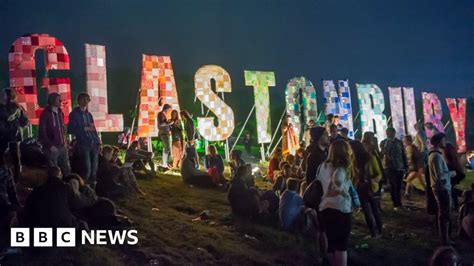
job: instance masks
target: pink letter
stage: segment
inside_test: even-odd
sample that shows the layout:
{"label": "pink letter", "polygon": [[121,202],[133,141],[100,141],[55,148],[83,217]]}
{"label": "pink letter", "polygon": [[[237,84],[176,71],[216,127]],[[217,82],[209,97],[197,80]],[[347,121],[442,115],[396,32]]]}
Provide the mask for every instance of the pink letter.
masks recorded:
{"label": "pink letter", "polygon": [[462,153],[466,152],[466,141],[465,137],[466,117],[466,98],[457,98],[457,103],[455,98],[446,98],[447,103],[454,129],[458,148],[458,153]]}
{"label": "pink letter", "polygon": [[[61,41],[54,37],[44,34],[33,34],[18,38],[12,45],[9,55],[10,86],[16,90],[18,103],[24,107],[27,112],[28,117],[33,125],[38,125],[39,121],[39,117],[43,109],[38,104],[37,93],[36,76],[35,53],[37,49],[43,50],[45,54],[45,65],[46,70],[69,70],[70,68],[68,52]],[[61,94],[62,104],[62,110],[65,116],[65,123],[68,123],[68,116],[71,109],[71,103],[70,78],[43,78],[42,85],[47,88],[48,93],[55,92]]]}
{"label": "pink letter", "polygon": [[[436,127],[439,132],[444,132],[444,127],[441,120],[442,116],[442,108],[441,103],[437,95],[433,93],[422,92],[423,103],[424,121],[426,123],[432,123]],[[431,137],[434,133],[430,130],[427,130],[427,137]]]}
{"label": "pink letter", "polygon": [[143,55],[142,62],[142,73],[140,93],[140,100],[138,126],[138,137],[154,136],[158,136],[157,121],[156,121],[160,106],[158,104],[159,96],[163,97],[163,104],[170,104],[174,110],[180,111],[173,70],[170,57],[167,56]]}
{"label": "pink letter", "polygon": [[106,69],[106,53],[105,46],[88,44],[85,44],[86,64],[86,79],[87,91],[91,97],[91,101],[89,106],[89,110],[94,116],[94,120],[98,131],[101,132],[123,131],[123,114],[108,114],[107,80]]}

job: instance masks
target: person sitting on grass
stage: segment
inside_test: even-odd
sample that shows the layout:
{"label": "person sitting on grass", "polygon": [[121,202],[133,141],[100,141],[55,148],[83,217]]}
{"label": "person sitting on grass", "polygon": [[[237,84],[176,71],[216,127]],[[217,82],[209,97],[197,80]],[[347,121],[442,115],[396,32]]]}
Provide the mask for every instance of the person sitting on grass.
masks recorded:
{"label": "person sitting on grass", "polygon": [[20,208],[20,204],[17,196],[15,184],[13,174],[6,164],[5,155],[0,157],[0,251],[3,246],[8,246],[8,241],[3,242],[3,240],[7,240],[9,235],[10,224],[16,215],[16,213]]}
{"label": "person sitting on grass", "polygon": [[232,150],[231,155],[230,153],[231,160],[229,163],[229,164],[231,171],[231,177],[234,177],[238,168],[243,165],[245,165],[245,163],[241,157],[242,153],[240,150]]}
{"label": "person sitting on grass", "polygon": [[42,185],[34,189],[28,197],[25,204],[24,211],[24,222],[26,227],[50,227],[54,228],[63,227],[79,227],[79,222],[73,214],[71,210],[78,204],[78,198],[70,186],[66,184],[61,180],[62,178],[61,170],[57,167],[52,167],[48,169],[48,174],[47,181]]}
{"label": "person sitting on grass", "polygon": [[[134,170],[143,171],[149,176],[152,177],[156,176],[155,166],[153,162],[153,154],[154,153],[139,149],[139,141],[133,141],[129,148],[126,152],[125,159],[125,163],[132,164]],[[146,164],[148,164],[151,170],[146,169]]]}
{"label": "person sitting on grass", "polygon": [[245,166],[247,169],[247,174],[243,179],[245,183],[248,187],[254,187],[255,185],[255,177],[253,173],[252,172],[252,165],[250,164],[245,164]]}
{"label": "person sitting on grass", "polygon": [[294,155],[288,154],[285,159],[285,160],[291,167],[292,177],[298,178],[299,176],[297,174],[299,170],[299,166],[297,162],[296,161],[296,156]]}
{"label": "person sitting on grass", "polygon": [[97,196],[95,192],[90,187],[85,184],[83,179],[78,174],[72,173],[64,178],[64,180],[72,189],[78,199],[73,209],[75,214],[80,218],[87,222],[90,228],[94,228],[107,229],[111,226],[117,226],[126,223],[131,224],[127,217],[117,215],[115,204],[109,199]]}
{"label": "person sitting on grass", "polygon": [[213,145],[209,145],[208,147],[208,151],[207,156],[206,154],[204,158],[205,162],[205,167],[208,172],[208,173],[214,180],[214,182],[220,184],[225,183],[224,172],[224,162],[221,156],[217,153],[217,148]]}
{"label": "person sitting on grass", "polygon": [[144,193],[139,187],[137,183],[136,178],[133,172],[131,167],[120,167],[114,164],[113,157],[114,150],[113,147],[107,145],[102,148],[102,155],[100,158],[98,175],[100,180],[98,182],[96,191],[97,191],[99,195],[104,196],[108,195],[112,198],[117,198],[117,196],[123,196],[131,192],[135,192],[144,195]]}
{"label": "person sitting on grass", "polygon": [[460,259],[458,252],[451,246],[441,246],[437,248],[436,248],[429,261],[428,265],[431,266],[452,266],[459,265]]}
{"label": "person sitting on grass", "polygon": [[294,231],[296,227],[296,223],[297,219],[304,207],[304,203],[302,197],[298,194],[299,186],[299,180],[293,178],[289,178],[286,183],[287,188],[281,195],[279,205],[279,213],[280,223],[282,228],[287,231]]}
{"label": "person sitting on grass", "polygon": [[281,175],[278,176],[272,188],[273,191],[279,196],[281,196],[286,189],[286,183],[288,179],[292,177],[292,167],[289,163],[285,162],[282,162],[280,166],[281,171]]}
{"label": "person sitting on grass", "polygon": [[316,210],[310,208],[306,208],[303,200],[299,193],[300,188],[299,187],[301,180],[293,178],[287,179],[287,188],[280,198],[279,207],[279,214],[280,224],[283,230],[296,233],[301,233],[305,236],[309,237],[313,240],[320,241],[319,224]]}
{"label": "person sitting on grass", "polygon": [[112,155],[113,151],[110,151],[109,146],[104,146],[102,152],[99,156],[99,161],[97,175],[97,182],[95,190],[97,195],[113,199],[123,198],[129,193],[126,187],[118,182],[118,178],[119,172],[117,168],[111,163]]}
{"label": "person sitting on grass", "polygon": [[299,148],[301,149],[298,149],[295,155],[295,160],[294,165],[296,169],[295,173],[298,178],[304,178],[305,176],[305,169],[302,168],[305,154],[305,150],[303,148]]}
{"label": "person sitting on grass", "polygon": [[240,166],[236,171],[235,175],[231,181],[229,191],[227,197],[234,215],[244,218],[250,218],[258,216],[262,211],[262,204],[257,190],[249,188],[244,182],[244,178],[249,174],[246,166]]}
{"label": "person sitting on grass", "polygon": [[197,169],[196,161],[197,155],[194,147],[191,146],[186,148],[186,152],[181,165],[181,174],[184,182],[190,185],[194,185],[202,187],[215,188],[218,184],[214,180],[208,173],[201,171]]}
{"label": "person sitting on grass", "polygon": [[268,181],[272,182],[273,184],[274,180],[274,176],[275,172],[280,170],[280,168],[279,168],[282,155],[282,151],[281,147],[277,147],[274,151],[271,158],[269,162],[268,171]]}
{"label": "person sitting on grass", "polygon": [[112,163],[117,166],[122,167],[123,165],[123,163],[119,157],[120,149],[118,146],[112,146],[113,150]]}
{"label": "person sitting on grass", "polygon": [[458,236],[469,239],[474,240],[474,184],[473,182],[471,185],[471,190],[465,191],[463,194],[462,200],[460,203],[459,213],[458,220]]}

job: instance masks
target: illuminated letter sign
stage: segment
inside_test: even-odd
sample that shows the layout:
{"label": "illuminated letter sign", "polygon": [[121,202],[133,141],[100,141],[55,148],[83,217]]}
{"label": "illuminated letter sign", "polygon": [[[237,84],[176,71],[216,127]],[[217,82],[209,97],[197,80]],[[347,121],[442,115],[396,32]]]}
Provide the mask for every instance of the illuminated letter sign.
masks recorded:
{"label": "illuminated letter sign", "polygon": [[232,133],[234,129],[234,115],[233,111],[211,88],[211,79],[215,80],[216,88],[216,92],[232,92],[230,75],[222,67],[215,65],[206,65],[197,70],[195,77],[195,89],[196,97],[212,112],[216,115],[219,124],[216,126],[213,118],[205,117],[198,117],[198,130],[203,137],[209,141],[219,141],[226,140]]}

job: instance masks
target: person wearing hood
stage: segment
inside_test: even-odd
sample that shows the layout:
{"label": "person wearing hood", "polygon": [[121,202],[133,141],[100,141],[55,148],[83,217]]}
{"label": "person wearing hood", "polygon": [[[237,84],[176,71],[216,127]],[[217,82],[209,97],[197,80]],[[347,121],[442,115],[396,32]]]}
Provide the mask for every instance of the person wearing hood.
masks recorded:
{"label": "person wearing hood", "polygon": [[98,163],[98,159],[100,144],[100,139],[94,124],[94,120],[92,115],[88,110],[88,105],[91,100],[90,96],[86,93],[80,93],[77,97],[78,106],[70,113],[69,118],[68,132],[75,136],[76,142],[74,152],[74,156],[77,158],[81,165],[79,169],[79,173],[92,188],[95,188]]}
{"label": "person wearing hood", "polygon": [[39,140],[43,148],[43,152],[47,159],[48,163],[48,167],[59,167],[65,177],[71,173],[68,154],[67,143],[65,136],[64,121],[64,115],[61,109],[61,96],[57,93],[52,93],[48,95],[48,106],[43,111],[40,116],[38,135]]}
{"label": "person wearing hood", "polygon": [[303,169],[306,169],[306,183],[309,184],[314,180],[316,176],[317,170],[322,163],[327,159],[327,149],[330,143],[329,136],[326,128],[322,127],[315,127],[310,129],[310,145],[307,147],[306,152],[307,156],[303,162]]}

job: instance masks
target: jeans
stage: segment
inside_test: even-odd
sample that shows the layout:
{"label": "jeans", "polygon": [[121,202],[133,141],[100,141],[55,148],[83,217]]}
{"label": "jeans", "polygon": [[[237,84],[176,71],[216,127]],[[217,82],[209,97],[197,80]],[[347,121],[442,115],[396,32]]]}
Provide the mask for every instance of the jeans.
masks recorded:
{"label": "jeans", "polygon": [[168,134],[161,134],[160,137],[161,140],[163,145],[162,160],[162,166],[164,167],[168,167],[168,160],[170,152],[170,135]]}
{"label": "jeans", "polygon": [[368,200],[363,200],[362,203],[362,208],[366,222],[372,236],[376,236],[376,235],[381,233],[382,231],[382,225],[383,227],[380,211],[378,198],[373,197],[369,197]]}
{"label": "jeans", "polygon": [[401,207],[402,205],[401,195],[403,179],[404,172],[402,171],[389,169],[385,169],[386,174],[389,180],[391,188],[390,189],[391,197],[393,204],[394,207]]}
{"label": "jeans", "polygon": [[449,235],[451,224],[451,206],[452,204],[451,191],[434,191],[434,195],[437,203],[438,211],[438,216],[437,214],[438,221],[438,225],[439,233],[442,243],[445,244],[449,243]]}
{"label": "jeans", "polygon": [[49,167],[59,167],[61,170],[64,177],[70,174],[71,172],[71,168],[69,162],[68,149],[64,146],[62,147],[56,147],[55,151],[53,152],[49,149],[45,149],[43,152],[47,159],[48,168]]}
{"label": "jeans", "polygon": [[79,173],[84,179],[87,183],[95,187],[96,181],[96,176],[98,167],[98,163],[99,145],[97,144],[92,146],[84,146],[76,145],[75,150],[75,155],[80,163]]}

